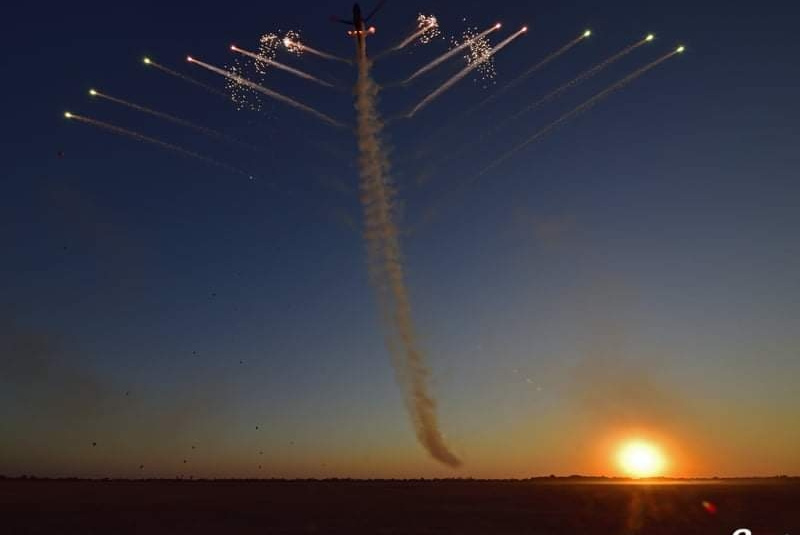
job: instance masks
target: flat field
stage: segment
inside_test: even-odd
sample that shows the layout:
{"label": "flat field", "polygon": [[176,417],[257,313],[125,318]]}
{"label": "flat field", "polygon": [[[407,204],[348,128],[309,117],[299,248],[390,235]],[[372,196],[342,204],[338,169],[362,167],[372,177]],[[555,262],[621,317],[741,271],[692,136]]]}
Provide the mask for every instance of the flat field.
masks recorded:
{"label": "flat field", "polygon": [[501,481],[153,481],[20,480],[0,480],[0,532],[11,534],[177,533],[288,534],[324,533],[349,534],[559,534],[731,535],[738,529],[747,528],[755,535],[800,535],[800,483],[796,480],[732,480],[709,482],[620,483],[561,480]]}

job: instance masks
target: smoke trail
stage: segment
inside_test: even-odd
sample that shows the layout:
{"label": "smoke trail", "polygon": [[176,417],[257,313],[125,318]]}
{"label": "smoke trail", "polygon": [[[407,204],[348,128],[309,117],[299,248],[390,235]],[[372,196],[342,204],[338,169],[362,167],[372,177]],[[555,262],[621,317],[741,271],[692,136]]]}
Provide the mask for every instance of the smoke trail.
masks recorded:
{"label": "smoke trail", "polygon": [[248,177],[252,179],[254,177],[246,172],[229,164],[223,163],[211,158],[189,150],[118,126],[68,112],[64,115],[66,119],[75,120],[85,123],[115,134],[133,139],[137,141],[150,144],[187,156]]}
{"label": "smoke trail", "polygon": [[683,52],[683,46],[650,63],[628,75],[570,111],[566,113],[542,129],[526,140],[505,153],[482,169],[474,178],[477,178],[483,175],[529,145],[537,141],[554,129],[568,121],[578,116],[591,108],[603,99],[626,86],[633,81],[652,69],[674,56]]}
{"label": "smoke trail", "polygon": [[379,88],[370,75],[370,62],[367,57],[365,39],[357,39],[358,78],[356,89],[357,133],[360,156],[361,194],[365,220],[365,230],[370,274],[377,291],[384,319],[394,327],[399,343],[389,343],[399,378],[404,388],[406,400],[418,439],[433,458],[451,467],[460,466],[460,460],[449,450],[438,427],[435,402],[429,391],[429,372],[417,343],[412,320],[410,303],[405,284],[398,230],[393,220],[393,192],[388,176],[389,162],[381,142],[382,125],[376,106],[376,98]]}
{"label": "smoke trail", "polygon": [[592,35],[591,30],[587,30],[580,35],[546,57],[503,86],[497,91],[466,112],[468,114],[478,110],[496,99],[506,91],[516,86],[528,77],[541,69],[570,50],[575,46]]}
{"label": "smoke trail", "polygon": [[607,67],[611,65],[645,44],[654,40],[654,36],[651,34],[629,46],[598,64],[580,74],[575,78],[553,90],[537,101],[527,106],[510,118],[512,120],[516,119],[525,114],[536,109],[542,105],[552,100],[568,89],[572,88],[589,79],[599,73]]}
{"label": "smoke trail", "polygon": [[513,121],[551,101],[569,89],[574,87],[596,75],[606,68],[646,43],[653,41],[655,37],[651,34],[629,46],[598,64],[583,72],[573,79],[551,91],[541,98],[520,110],[503,121],[496,121],[493,126],[482,131],[479,136],[473,137],[450,153],[442,156],[436,165],[458,158],[493,135],[506,129],[509,122]]}
{"label": "smoke trail", "polygon": [[633,81],[670,58],[685,51],[682,46],[633,72],[605,89],[535,133],[535,134],[518,145],[514,147],[486,166],[480,171],[459,184],[457,192],[455,187],[449,191],[447,197],[440,200],[425,210],[425,219],[411,231],[416,232],[421,226],[429,224],[436,217],[447,198],[451,198],[468,187],[472,183],[529,145],[534,143],[559,126],[576,117],[588,110],[602,100],[618,90],[623,88]]}
{"label": "smoke trail", "polygon": [[527,27],[523,27],[515,33],[508,37],[490,50],[487,55],[479,60],[472,63],[452,77],[426,97],[411,110],[407,115],[408,119],[412,117],[419,111],[431,103],[431,102],[489,59],[518,37],[527,31]]}
{"label": "smoke trail", "polygon": [[485,37],[500,28],[502,24],[498,23],[465,41],[429,63],[419,69],[401,83],[407,84],[416,78],[429,71],[451,58],[457,54],[477,40]]}
{"label": "smoke trail", "polygon": [[272,66],[290,73],[301,78],[308,80],[326,87],[335,87],[330,83],[325,81],[305,72],[264,56],[231,45],[230,49],[235,52],[242,54],[251,58],[260,63]]}
{"label": "smoke trail", "polygon": [[234,142],[255,149],[236,140],[231,139],[222,133],[210,128],[198,125],[189,121],[158,111],[115,97],[108,95],[93,89],[88,92],[91,96],[105,99],[110,101],[173,123],[188,128],[195,130],[210,137]]}
{"label": "smoke trail", "polygon": [[146,57],[143,61],[146,65],[151,66],[161,71],[174,77],[190,83],[211,93],[222,97],[228,100],[229,96],[224,92],[197,80],[187,75],[178,72],[164,66]]}
{"label": "smoke trail", "polygon": [[315,49],[299,41],[286,37],[284,40],[284,46],[288,49],[295,49],[313,54],[321,58],[333,61],[337,61],[349,64],[353,64],[350,60]]}
{"label": "smoke trail", "polygon": [[224,70],[191,57],[187,57],[187,61],[196,64],[225,77],[239,84],[254,90],[281,102],[312,115],[331,125],[338,127],[343,127],[343,124],[323,113],[311,107],[301,103],[289,97],[253,82],[229,71]]}
{"label": "smoke trail", "polygon": [[[565,45],[550,54],[517,77],[475,105],[465,111],[460,115],[463,117],[468,117],[501,96],[506,91],[519,83],[532,74],[540,70],[550,63],[564,54],[585,39],[591,36],[591,31],[587,30],[585,32]],[[417,159],[423,157],[428,153],[431,146],[430,140],[435,139],[441,136],[443,132],[452,127],[453,122],[449,121],[434,130],[422,140],[421,147],[416,154]]]}

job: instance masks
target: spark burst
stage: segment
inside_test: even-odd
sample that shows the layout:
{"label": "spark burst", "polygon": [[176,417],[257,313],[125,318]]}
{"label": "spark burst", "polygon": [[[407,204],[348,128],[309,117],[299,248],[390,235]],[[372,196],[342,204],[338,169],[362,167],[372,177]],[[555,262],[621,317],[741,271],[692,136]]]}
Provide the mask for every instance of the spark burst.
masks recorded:
{"label": "spark burst", "polygon": [[502,41],[493,47],[485,54],[475,61],[469,64],[464,68],[445,82],[416,105],[405,117],[411,118],[419,111],[425,107],[442,94],[481,65],[490,60],[497,53],[529,30],[526,25],[519,30]]}
{"label": "spark burst", "polygon": [[[462,51],[471,44],[471,40],[467,40],[456,46],[432,61],[422,67],[416,71],[403,82],[406,85],[416,78],[438,66]],[[501,28],[501,24],[498,23],[474,36],[473,39],[480,39],[484,38],[489,34]]]}
{"label": "spark burst", "polygon": [[[452,38],[451,45],[454,49],[464,48],[464,53],[463,57],[469,67],[476,64],[478,75],[474,82],[482,81],[485,88],[492,83],[496,76],[496,71],[494,61],[492,55],[492,46],[488,38],[488,34],[481,32],[475,27],[470,27],[465,30],[460,39],[456,38]],[[462,47],[463,43],[468,46]]]}
{"label": "spark burst", "polygon": [[231,100],[238,111],[248,110],[261,112],[263,108],[263,101],[260,93],[247,84],[238,83],[237,79],[246,77],[248,73],[247,65],[241,58],[235,58],[232,64],[227,66],[227,70],[233,75],[225,78],[225,86]]}
{"label": "spark burst", "polygon": [[[258,55],[261,58],[265,58],[271,61],[275,59],[279,49],[282,44],[281,39],[276,33],[269,33],[261,36],[259,40]],[[268,62],[257,59],[255,62],[256,69],[261,75],[265,75],[269,66]]]}
{"label": "spark burst", "polygon": [[[462,117],[468,117],[499,98],[507,91],[513,88],[525,80],[534,73],[542,69],[569,51],[577,45],[591,37],[594,33],[588,28],[579,35],[549,54],[522,73],[489,95],[484,99],[475,105],[469,108],[462,113]],[[441,135],[452,123],[448,122],[442,125],[438,128],[429,136],[425,139],[432,139]],[[423,150],[419,151],[424,154],[427,151]]]}
{"label": "spark burst", "polygon": [[433,15],[426,15],[420,12],[417,17],[417,22],[418,28],[423,32],[419,35],[418,42],[423,45],[426,45],[441,36],[441,32],[437,18]]}
{"label": "spark burst", "polygon": [[[284,47],[292,54],[300,56],[302,51],[292,44],[292,39],[299,39],[299,33],[293,30],[289,30],[282,39],[277,33],[268,33],[261,36],[259,40],[258,54],[248,53],[254,61],[256,74],[262,76],[266,75],[268,68],[276,65],[272,63],[275,59],[280,48]],[[238,111],[247,110],[261,112],[264,108],[263,94],[247,85],[237,83],[234,79],[228,78],[226,82],[226,88]],[[237,57],[226,69],[242,78],[251,78],[253,74],[249,67],[249,63]],[[245,53],[244,51],[231,47],[233,51]]]}
{"label": "spark burst", "polygon": [[333,126],[339,127],[343,127],[343,124],[327,115],[315,109],[292,98],[247,79],[235,72],[223,69],[209,64],[192,57],[188,56],[187,61],[223,76],[231,82],[251,90],[305,112]]}
{"label": "spark burst", "polygon": [[435,16],[431,15],[425,15],[420,13],[417,18],[417,29],[410,35],[398,44],[390,49],[392,51],[398,51],[403,49],[415,41],[427,43],[440,34],[438,22]]}
{"label": "spark burst", "polygon": [[301,41],[299,32],[292,30],[288,30],[282,40],[284,46],[288,52],[297,56],[301,56],[304,52],[306,48]]}
{"label": "spark burst", "polygon": [[[259,72],[263,74],[268,66],[272,66],[279,69],[299,77],[327,87],[333,87],[333,85],[310,74],[272,59],[240,48],[232,44],[230,49],[235,52],[242,54],[253,59]],[[258,64],[261,64],[261,69],[258,68]]]}

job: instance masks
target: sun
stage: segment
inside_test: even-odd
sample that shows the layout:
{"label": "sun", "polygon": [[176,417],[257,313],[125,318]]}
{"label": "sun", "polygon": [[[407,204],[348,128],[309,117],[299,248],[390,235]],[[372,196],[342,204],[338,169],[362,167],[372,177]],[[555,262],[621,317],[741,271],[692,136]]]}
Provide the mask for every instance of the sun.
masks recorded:
{"label": "sun", "polygon": [[649,442],[641,440],[632,440],[623,444],[618,451],[617,458],[619,465],[623,471],[633,478],[643,478],[659,476],[663,474],[666,464],[666,460],[660,449],[655,445]]}

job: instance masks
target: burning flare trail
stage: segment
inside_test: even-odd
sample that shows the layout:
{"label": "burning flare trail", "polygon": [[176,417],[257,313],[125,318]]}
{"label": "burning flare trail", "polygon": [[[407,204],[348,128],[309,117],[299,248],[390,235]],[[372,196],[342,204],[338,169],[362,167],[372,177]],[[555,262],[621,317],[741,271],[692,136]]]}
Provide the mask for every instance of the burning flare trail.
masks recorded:
{"label": "burning flare trail", "polygon": [[596,75],[606,68],[629,54],[643,45],[653,41],[655,37],[652,33],[644,38],[629,46],[598,64],[580,74],[575,78],[555,89],[537,101],[529,105],[510,118],[513,120],[535,109],[559,96],[563,92],[578,85]]}
{"label": "burning flare trail", "polygon": [[103,130],[147,144],[151,144],[170,151],[205,162],[232,172],[246,176],[252,179],[252,175],[240,169],[233,166],[178,146],[139,133],[116,125],[99,121],[94,119],[69,112],[65,112],[64,117],[69,120],[74,120],[85,123]]}
{"label": "burning flare trail", "polygon": [[439,161],[443,162],[459,158],[466,152],[483,142],[488,138],[506,129],[509,122],[519,119],[524,115],[535,110],[554,99],[569,89],[574,87],[596,75],[604,69],[643,45],[653,41],[655,37],[652,33],[631,45],[582,73],[575,78],[553,90],[538,100],[528,105],[504,121],[500,121],[481,132],[479,136],[472,138],[448,154],[443,155]]}
{"label": "burning flare trail", "polygon": [[333,126],[340,127],[344,126],[342,123],[319,111],[292,98],[260,85],[229,71],[211,65],[189,56],[186,61],[200,66],[227,78],[241,85],[249,88],[288,105],[312,115],[325,122]]}
{"label": "burning flare trail", "polygon": [[214,94],[222,97],[228,100],[229,96],[224,92],[197,80],[189,76],[171,69],[154,61],[150,57],[146,57],[142,59],[145,65],[153,67],[169,75],[192,84]]}
{"label": "burning flare trail", "polygon": [[296,76],[313,82],[326,87],[334,87],[332,84],[305,72],[272,59],[240,48],[234,45],[230,46],[231,51],[237,52],[253,59],[257,62],[271,66],[292,74]]}
{"label": "burning flare trail", "polygon": [[592,36],[592,30],[585,30],[582,34],[547,56],[499,89],[499,90],[489,96],[467,112],[469,114],[493,101],[506,91],[513,88],[534,73],[540,70],[550,63],[564,54],[580,43]]}
{"label": "burning flare trail", "polygon": [[438,22],[436,18],[431,16],[421,19],[419,24],[418,29],[397,45],[390,49],[391,52],[399,51],[403,49],[427,32],[434,28],[438,27]]}
{"label": "burning flare trail", "polygon": [[412,319],[411,306],[406,286],[398,229],[394,222],[393,190],[389,177],[389,160],[382,145],[381,135],[383,126],[377,108],[378,87],[370,75],[370,61],[367,56],[365,39],[357,39],[358,78],[356,88],[357,132],[361,183],[360,187],[365,221],[365,235],[371,279],[376,289],[384,320],[394,333],[387,342],[394,359],[399,381],[403,387],[406,403],[419,441],[433,458],[451,467],[460,466],[460,460],[448,447],[439,429],[435,401],[430,393],[428,369],[417,341]]}
{"label": "burning flare trail", "polygon": [[486,56],[464,68],[417,104],[407,115],[408,119],[412,117],[438,97],[489,59],[518,37],[527,32],[527,26],[522,28],[499,43],[490,50]]}
{"label": "burning flare trail", "polygon": [[296,50],[300,52],[307,52],[318,57],[329,60],[352,64],[350,60],[315,49],[297,40],[294,40],[289,37],[284,37],[283,43],[286,48],[292,50]]}
{"label": "burning flare trail", "polygon": [[537,132],[532,136],[505,153],[482,169],[475,178],[482,176],[528,146],[534,143],[559,126],[587,111],[599,102],[643,75],[660,64],[676,55],[684,52],[685,48],[681,46],[671,52],[633,72],[560,117]]}
{"label": "burning flare trail", "polygon": [[455,47],[450,50],[419,69],[406,79],[402,84],[407,84],[416,78],[426,73],[456,55],[476,41],[485,37],[491,33],[501,28],[501,24],[498,23],[476,35]]}
{"label": "burning flare trail", "polygon": [[[512,88],[534,73],[541,69],[570,50],[575,46],[592,35],[592,30],[586,30],[579,36],[557,50],[551,53],[517,77],[502,87],[462,113],[462,117],[468,117],[492,102],[505,93],[508,89]],[[430,140],[440,137],[444,131],[451,127],[452,122],[447,122],[432,131],[430,135],[426,136],[423,141],[422,147],[417,153],[417,158],[425,156],[429,151],[425,149],[431,146]]]}
{"label": "burning flare trail", "polygon": [[89,89],[90,96],[104,99],[121,105],[153,116],[181,126],[195,130],[208,136],[220,139],[224,139],[225,135],[213,129],[195,124],[189,121],[158,111],[118,98],[108,95],[94,89]]}

